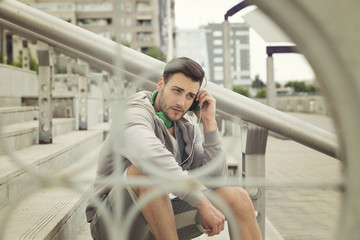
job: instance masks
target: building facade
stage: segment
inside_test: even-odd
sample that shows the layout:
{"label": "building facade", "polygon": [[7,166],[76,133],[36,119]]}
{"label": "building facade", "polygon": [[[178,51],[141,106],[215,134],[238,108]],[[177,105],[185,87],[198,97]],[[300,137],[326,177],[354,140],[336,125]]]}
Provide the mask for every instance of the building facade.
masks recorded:
{"label": "building facade", "polygon": [[[230,40],[231,72],[231,82],[233,86],[237,86],[250,87],[252,82],[250,76],[250,55],[249,32],[249,26],[244,23],[230,23]],[[224,73],[223,70],[223,35],[222,24],[210,24],[204,28],[206,29],[207,48],[209,63],[209,78],[215,83],[222,85]]]}
{"label": "building facade", "polygon": [[177,57],[184,57],[182,56],[188,57],[194,60],[200,64],[204,68],[206,78],[210,81],[209,74],[209,64],[208,51],[206,37],[206,28],[201,27],[197,29],[176,29],[176,50],[175,52]]}
{"label": "building facade", "polygon": [[[120,1],[106,0],[76,0],[63,2],[58,0],[22,0],[21,2],[60,18],[68,22],[79,26],[107,38],[115,40],[130,47],[140,52],[144,52],[150,47],[154,46],[159,47],[162,53],[169,58],[172,58],[173,52],[173,44],[174,0],[124,0]],[[15,59],[21,46],[13,46],[13,53]]]}

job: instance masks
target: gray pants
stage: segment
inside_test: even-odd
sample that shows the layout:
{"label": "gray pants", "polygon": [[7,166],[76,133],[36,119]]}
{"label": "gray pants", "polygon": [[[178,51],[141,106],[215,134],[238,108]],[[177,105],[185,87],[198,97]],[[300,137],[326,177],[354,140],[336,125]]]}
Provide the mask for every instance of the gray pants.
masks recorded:
{"label": "gray pants", "polygon": [[[191,239],[199,236],[204,233],[204,229],[201,227],[200,222],[201,218],[198,210],[187,203],[177,198],[171,200],[179,239],[184,240]],[[129,240],[150,240],[155,239],[151,231],[140,210],[138,210],[138,214],[130,230],[130,235]],[[94,217],[91,223],[90,222],[91,233],[94,240],[108,240],[109,238],[107,228],[101,215],[97,212]],[[130,208],[134,205],[134,193],[129,189],[122,189],[122,195],[124,199],[124,212],[125,216]],[[108,211],[112,213],[116,202],[114,201],[116,192],[112,190],[107,197],[103,200],[103,204],[105,204]],[[108,226],[109,228],[115,228],[118,226]]]}

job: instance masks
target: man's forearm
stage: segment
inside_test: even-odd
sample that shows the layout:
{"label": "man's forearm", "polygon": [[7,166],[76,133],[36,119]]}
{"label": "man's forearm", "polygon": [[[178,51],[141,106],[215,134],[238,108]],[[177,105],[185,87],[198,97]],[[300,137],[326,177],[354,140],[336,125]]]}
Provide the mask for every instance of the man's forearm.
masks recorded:
{"label": "man's forearm", "polygon": [[205,197],[204,197],[196,207],[199,211],[201,215],[201,223],[204,228],[208,230],[207,235],[212,236],[218,234],[224,229],[225,216]]}
{"label": "man's forearm", "polygon": [[204,121],[203,119],[203,123],[204,131],[215,131],[217,128],[217,123],[215,119],[210,119],[212,120],[206,120]]}

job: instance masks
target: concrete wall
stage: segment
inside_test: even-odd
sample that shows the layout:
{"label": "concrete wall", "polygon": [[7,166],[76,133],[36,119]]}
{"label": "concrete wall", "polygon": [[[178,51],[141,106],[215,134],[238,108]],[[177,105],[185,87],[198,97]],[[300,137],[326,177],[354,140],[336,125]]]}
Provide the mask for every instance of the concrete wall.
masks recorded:
{"label": "concrete wall", "polygon": [[0,65],[0,96],[10,96],[14,97],[29,96],[38,96],[38,81],[36,72],[22,69],[17,67],[1,64]]}
{"label": "concrete wall", "polygon": [[103,95],[102,91],[99,87],[94,85],[90,85],[89,93],[88,98],[88,126],[91,126],[97,123],[103,122]]}
{"label": "concrete wall", "polygon": [[[276,108],[279,110],[289,112],[295,112],[312,113],[317,114],[330,115],[330,112],[324,99],[322,96],[282,96],[276,98]],[[266,104],[266,99],[255,99],[258,101],[262,103]]]}

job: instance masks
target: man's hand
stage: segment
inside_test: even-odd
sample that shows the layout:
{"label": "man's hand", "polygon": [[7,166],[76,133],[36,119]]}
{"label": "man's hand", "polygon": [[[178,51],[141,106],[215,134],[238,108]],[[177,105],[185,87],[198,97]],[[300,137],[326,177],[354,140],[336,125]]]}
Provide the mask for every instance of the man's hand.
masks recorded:
{"label": "man's hand", "polygon": [[215,207],[211,204],[207,198],[203,198],[199,204],[196,207],[199,211],[201,215],[201,223],[204,228],[208,230],[206,233],[209,236],[213,236],[219,234],[224,228],[225,216]]}
{"label": "man's hand", "polygon": [[199,105],[200,105],[202,109],[197,110],[195,113],[198,118],[200,117],[200,111],[202,111],[201,114],[201,119],[203,123],[204,129],[206,131],[213,131],[217,129],[217,125],[215,117],[216,111],[216,101],[210,94],[207,90],[200,90],[196,97],[195,101],[199,101]]}

